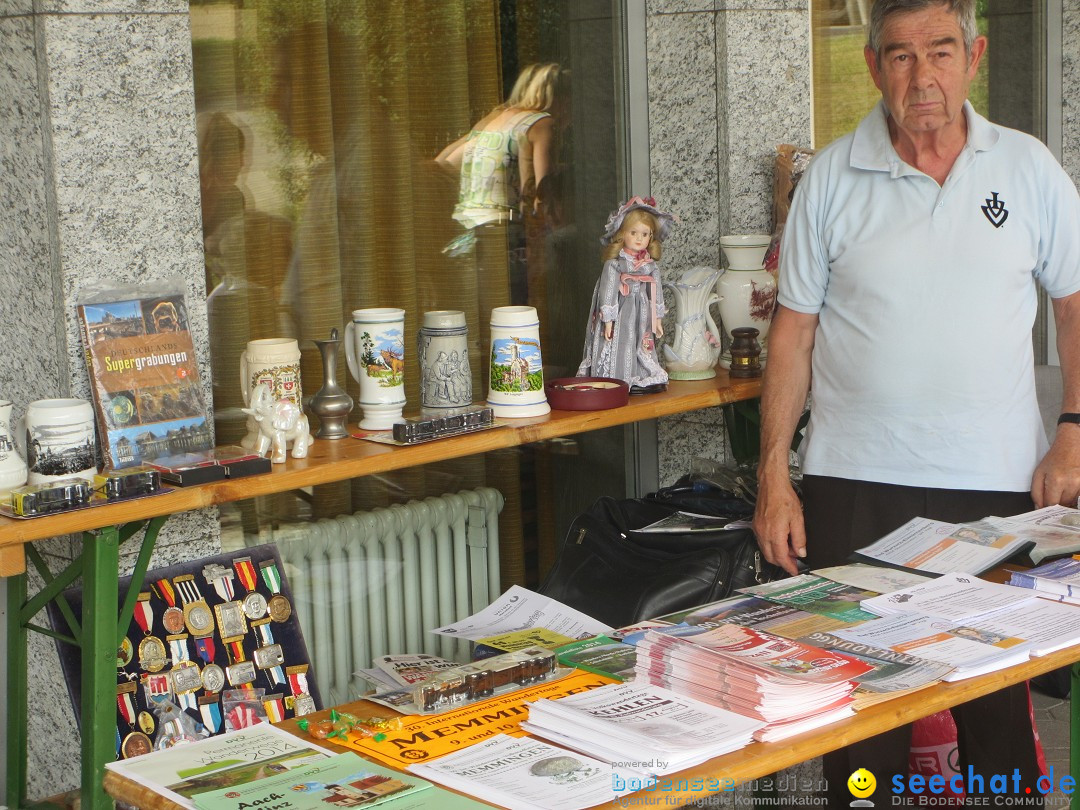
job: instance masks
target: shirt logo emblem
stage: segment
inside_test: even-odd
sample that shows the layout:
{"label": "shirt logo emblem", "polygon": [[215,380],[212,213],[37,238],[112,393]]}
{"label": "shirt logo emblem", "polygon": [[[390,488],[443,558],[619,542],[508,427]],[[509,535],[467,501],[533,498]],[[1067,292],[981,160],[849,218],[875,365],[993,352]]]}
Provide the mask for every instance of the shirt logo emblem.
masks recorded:
{"label": "shirt logo emblem", "polygon": [[988,220],[995,228],[999,228],[1003,225],[1007,218],[1009,213],[1004,204],[998,197],[998,192],[992,192],[992,197],[984,200],[986,204],[980,207],[982,211]]}

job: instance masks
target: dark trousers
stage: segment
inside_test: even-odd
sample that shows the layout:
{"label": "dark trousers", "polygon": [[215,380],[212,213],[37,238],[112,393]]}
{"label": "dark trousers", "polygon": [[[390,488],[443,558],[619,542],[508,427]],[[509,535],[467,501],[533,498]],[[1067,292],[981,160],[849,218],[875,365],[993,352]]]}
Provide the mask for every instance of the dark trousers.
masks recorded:
{"label": "dark trousers", "polygon": [[[802,485],[807,543],[807,563],[813,568],[845,564],[851,552],[869,544],[917,516],[951,522],[973,521],[989,515],[1008,516],[1033,509],[1030,493],[948,490],[901,486],[819,476],[804,476]],[[957,728],[960,772],[966,776],[969,766],[988,783],[993,774],[1011,774],[1019,768],[1022,786],[1034,787],[1039,773],[1026,683],[1020,683],[951,709]],[[879,808],[890,793],[893,774],[907,775],[911,732],[910,724],[823,756],[823,767],[830,807],[848,807],[853,798],[846,785],[849,776],[861,766],[873,772],[879,786],[872,798]]]}

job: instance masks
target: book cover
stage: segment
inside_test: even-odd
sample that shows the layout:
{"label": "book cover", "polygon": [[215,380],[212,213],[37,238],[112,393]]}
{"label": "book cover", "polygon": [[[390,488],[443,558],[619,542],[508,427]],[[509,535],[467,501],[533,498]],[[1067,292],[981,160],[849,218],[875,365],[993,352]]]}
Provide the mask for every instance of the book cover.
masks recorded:
{"label": "book cover", "polygon": [[328,750],[266,723],[252,727],[132,758],[106,764],[106,768],[185,807],[195,807],[194,798],[200,794],[224,788],[233,788],[325,760],[331,754]]}
{"label": "book cover", "polygon": [[210,449],[213,445],[212,428],[208,419],[183,294],[137,296],[80,304],[78,309],[102,451],[109,467],[120,468],[147,463],[159,458]]}
{"label": "book cover", "polygon": [[249,784],[216,790],[198,795],[193,802],[197,810],[246,810],[250,808],[278,808],[282,810],[322,810],[328,807],[379,807],[388,810],[410,810],[424,808],[443,810],[484,806],[479,803],[435,787],[432,783],[413,775],[391,770],[368,761],[354,753],[341,753],[277,775],[262,778]]}

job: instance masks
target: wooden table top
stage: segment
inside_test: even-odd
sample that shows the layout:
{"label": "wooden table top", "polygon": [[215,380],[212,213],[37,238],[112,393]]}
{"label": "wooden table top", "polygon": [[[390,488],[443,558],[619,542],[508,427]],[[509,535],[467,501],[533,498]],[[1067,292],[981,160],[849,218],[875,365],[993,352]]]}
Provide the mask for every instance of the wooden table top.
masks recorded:
{"label": "wooden table top", "polygon": [[[852,717],[778,742],[756,743],[667,777],[674,784],[682,782],[678,789],[650,793],[667,807],[694,801],[716,792],[708,789],[708,783],[728,780],[736,784],[764,777],[783,769],[949,708],[1043,673],[1080,661],[1080,644],[1006,669],[955,683],[940,683],[919,691],[867,707]],[[111,772],[106,772],[105,789],[113,798],[134,804],[145,810],[176,810],[179,806]],[[337,708],[361,716],[393,714],[390,710],[366,701],[356,701]],[[279,726],[303,737],[294,720],[286,720]],[[599,807],[613,809],[625,806],[617,801]],[[308,716],[314,720],[327,716],[329,710]],[[333,749],[354,750],[331,744]],[[695,789],[694,780],[701,784]]]}

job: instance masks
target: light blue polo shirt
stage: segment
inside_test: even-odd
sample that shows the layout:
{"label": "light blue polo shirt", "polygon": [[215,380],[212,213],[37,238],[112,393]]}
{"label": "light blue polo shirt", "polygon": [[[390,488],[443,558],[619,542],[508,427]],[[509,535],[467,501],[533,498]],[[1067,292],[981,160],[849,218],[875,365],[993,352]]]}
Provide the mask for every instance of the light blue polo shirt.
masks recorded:
{"label": "light blue polo shirt", "polygon": [[1035,397],[1031,332],[1037,308],[1037,282],[1055,299],[1080,290],[1080,200],[1075,186],[1043,144],[1026,134],[991,124],[965,103],[969,138],[943,186],[900,159],[889,139],[883,102],[851,133],[823,149],[811,162],[796,191],[783,236],[778,301],[795,311],[819,315],[812,361],[811,418],[802,448],[805,473],[914,486],[1026,492],[1047,444]]}

